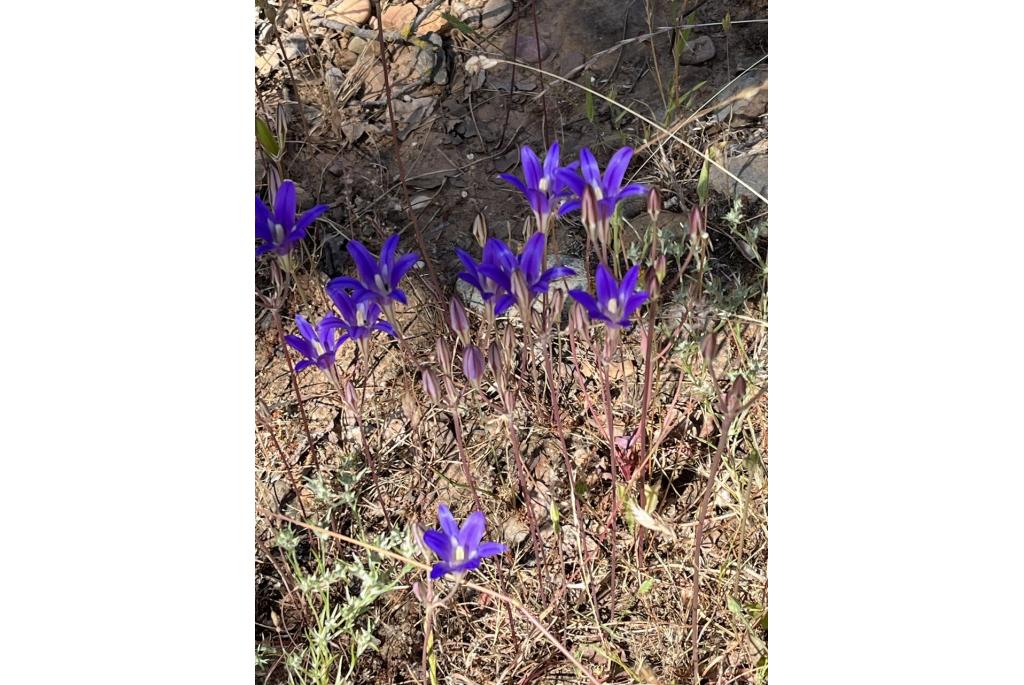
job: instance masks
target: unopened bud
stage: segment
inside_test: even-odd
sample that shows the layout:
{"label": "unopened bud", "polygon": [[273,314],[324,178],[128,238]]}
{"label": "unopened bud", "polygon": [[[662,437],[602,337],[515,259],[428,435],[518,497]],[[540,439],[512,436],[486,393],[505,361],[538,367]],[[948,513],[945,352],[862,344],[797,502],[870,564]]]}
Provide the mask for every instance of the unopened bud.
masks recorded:
{"label": "unopened bud", "polygon": [[491,371],[496,377],[501,375],[503,367],[503,357],[501,347],[496,340],[492,340],[489,346],[487,354],[487,362]]}
{"label": "unopened bud", "polygon": [[516,268],[512,275],[511,282],[511,287],[512,293],[515,298],[522,317],[529,309],[531,296],[530,289],[525,276],[521,269]]}
{"label": "unopened bud", "polygon": [[474,345],[469,345],[464,349],[463,356],[463,370],[466,377],[474,386],[478,386],[484,370],[484,361],[483,356],[479,348]]}
{"label": "unopened bud", "polygon": [[704,362],[707,367],[711,368],[713,361],[717,355],[718,349],[718,342],[717,337],[714,333],[710,333],[701,341],[701,352]]}
{"label": "unopened bud", "polygon": [[551,295],[550,302],[551,310],[556,317],[560,316],[564,306],[566,297],[566,291],[561,289],[555,289]]}
{"label": "unopened bud", "polygon": [[655,261],[654,266],[654,270],[660,283],[664,282],[667,272],[667,261],[664,255],[659,255]]}
{"label": "unopened bud", "polygon": [[577,302],[573,306],[570,318],[570,324],[574,330],[585,335],[588,330],[588,320],[585,308]]}
{"label": "unopened bud", "polygon": [[458,396],[453,383],[451,375],[446,375],[443,379],[444,387],[448,403],[454,405]]}
{"label": "unopened bud", "polygon": [[708,237],[705,229],[705,224],[699,208],[696,204],[691,210],[690,219],[690,236],[692,240],[698,238],[705,239]]}
{"label": "unopened bud", "polygon": [[343,392],[345,401],[353,411],[358,411],[359,401],[353,385],[350,380],[347,380],[344,386]]}
{"label": "unopened bud", "polygon": [[653,222],[657,222],[658,217],[663,208],[663,203],[659,192],[655,187],[651,187],[648,193],[647,200],[647,211]]}
{"label": "unopened bud", "polygon": [[473,224],[473,234],[479,245],[483,247],[487,241],[488,231],[488,226],[486,218],[482,213],[478,213],[475,218]]}
{"label": "unopened bud", "polygon": [[597,197],[592,187],[588,184],[585,188],[581,200],[581,219],[588,235],[591,239],[595,239],[597,226],[599,222],[599,209]]}
{"label": "unopened bud", "polygon": [[743,376],[737,376],[729,390],[726,397],[725,407],[727,413],[734,414],[738,412],[742,406],[742,402],[746,392],[746,382]]}
{"label": "unopened bud", "polygon": [[447,375],[451,375],[451,370],[452,350],[446,339],[442,338],[438,338],[435,347],[435,352],[438,364],[440,365],[443,372]]}
{"label": "unopened bud", "polygon": [[503,359],[515,359],[516,342],[514,332],[512,326],[508,326],[504,329],[502,342],[503,348]]}
{"label": "unopened bud", "polygon": [[464,345],[468,345],[470,341],[470,328],[466,310],[458,297],[453,297],[450,302],[449,313],[449,322],[452,329],[463,343]]}
{"label": "unopened bud", "polygon": [[424,389],[429,397],[436,402],[439,401],[440,395],[440,388],[439,388],[436,376],[428,369],[424,369],[421,377]]}

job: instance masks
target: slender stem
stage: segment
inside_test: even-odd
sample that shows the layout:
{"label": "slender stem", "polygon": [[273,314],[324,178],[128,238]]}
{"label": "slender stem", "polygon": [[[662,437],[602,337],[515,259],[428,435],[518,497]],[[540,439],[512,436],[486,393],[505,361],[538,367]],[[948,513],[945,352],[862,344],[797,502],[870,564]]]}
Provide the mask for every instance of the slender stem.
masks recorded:
{"label": "slender stem", "polygon": [[308,517],[301,499],[301,491],[295,477],[290,464],[274,433],[273,428],[267,421],[264,426],[284,465],[293,489],[296,495],[296,499],[300,510],[304,518]]}
{"label": "slender stem", "polygon": [[465,448],[464,436],[462,423],[457,401],[450,409],[453,419],[455,428],[457,445],[464,474],[471,491],[477,511],[483,512],[484,510],[480,500]]}
{"label": "slender stem", "polygon": [[526,505],[527,515],[531,538],[537,560],[537,571],[539,591],[542,603],[546,601],[546,591],[544,587],[543,573],[544,561],[535,514],[533,510],[533,501],[527,485],[525,466],[522,459],[518,434],[510,411],[507,417],[508,430],[521,491]]}
{"label": "slender stem", "polygon": [[612,487],[611,492],[612,502],[611,537],[609,542],[610,550],[610,603],[609,622],[613,622],[615,615],[616,585],[616,557],[617,507],[618,495],[617,491],[618,477],[618,467],[617,452],[614,434],[614,420],[610,396],[610,381],[608,367],[612,360],[615,338],[614,331],[608,329],[605,342],[604,357],[601,364],[603,375],[603,398],[607,421],[607,428],[610,456],[611,477]]}
{"label": "slender stem", "polygon": [[309,426],[308,418],[305,412],[303,398],[297,381],[297,377],[288,346],[285,342],[283,325],[279,309],[276,308],[272,310],[275,323],[278,330],[280,345],[284,352],[290,375],[292,387],[297,400],[298,408],[307,440],[307,448],[312,457],[315,469],[319,472],[319,462]]}

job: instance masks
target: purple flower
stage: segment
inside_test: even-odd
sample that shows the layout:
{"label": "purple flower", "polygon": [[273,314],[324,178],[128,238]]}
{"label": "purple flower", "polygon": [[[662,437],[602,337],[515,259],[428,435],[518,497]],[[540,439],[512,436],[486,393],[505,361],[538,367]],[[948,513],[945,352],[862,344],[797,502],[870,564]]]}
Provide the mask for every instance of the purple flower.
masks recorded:
{"label": "purple flower", "polygon": [[503,544],[492,542],[481,542],[485,528],[485,518],[482,512],[472,512],[461,529],[446,505],[441,503],[438,510],[438,517],[442,531],[428,530],[424,532],[424,542],[441,560],[433,566],[430,579],[437,579],[446,574],[460,574],[477,568],[485,557],[500,554],[506,551],[507,547]]}
{"label": "purple flower", "polygon": [[313,326],[301,315],[296,315],[295,319],[296,325],[302,337],[291,335],[285,336],[285,342],[306,357],[295,365],[296,374],[309,366],[316,366],[325,371],[329,370],[334,366],[336,353],[345,338],[335,336],[335,330],[344,324],[334,315],[325,316],[314,330]]}
{"label": "purple flower", "polygon": [[578,197],[562,205],[559,211],[559,216],[580,209],[584,189],[587,185],[591,186],[596,196],[600,218],[607,221],[612,216],[618,203],[627,197],[645,194],[648,190],[642,185],[633,183],[620,187],[633,152],[629,146],[621,148],[613,155],[606,168],[603,178],[595,158],[587,147],[580,150],[581,174],[565,168],[558,172],[559,177]]}
{"label": "purple flower", "polygon": [[304,213],[296,219],[296,194],[294,184],[291,180],[284,180],[278,190],[273,212],[257,195],[255,205],[255,230],[256,238],[265,242],[256,248],[256,256],[272,250],[277,254],[283,256],[288,254],[295,244],[306,236],[306,229],[314,220],[328,209],[327,205],[317,205]]}
{"label": "purple flower", "polygon": [[467,270],[459,273],[458,277],[467,282],[480,293],[484,302],[502,293],[501,286],[496,283],[480,272],[479,267],[484,264],[491,264],[510,273],[515,267],[517,262],[514,254],[500,240],[492,238],[487,241],[483,249],[482,259],[479,265],[467,252],[455,247],[455,252]]}
{"label": "purple flower", "polygon": [[559,143],[556,141],[550,146],[543,163],[528,145],[521,148],[521,166],[524,177],[523,181],[510,174],[500,174],[500,178],[516,187],[525,197],[537,221],[538,230],[545,231],[552,212],[554,202],[564,194],[566,182],[560,177],[560,171],[573,169],[579,163],[575,162],[566,167],[559,167]]}
{"label": "purple flower", "polygon": [[531,297],[547,292],[553,280],[559,279],[575,274],[574,270],[565,266],[558,266],[542,271],[545,241],[545,235],[541,232],[536,232],[530,238],[517,258],[506,245],[497,239],[490,239],[488,243],[494,242],[494,251],[498,254],[492,263],[481,263],[478,268],[479,272],[499,285],[504,292],[497,301],[494,313],[501,315],[517,300],[512,293],[512,275],[518,269],[523,275]]}
{"label": "purple flower", "polygon": [[635,265],[623,277],[621,284],[616,284],[615,278],[602,262],[597,268],[596,281],[596,298],[587,292],[579,290],[570,290],[569,294],[586,309],[591,319],[604,321],[609,326],[615,328],[627,328],[631,326],[630,317],[649,297],[647,291],[634,292],[638,278],[639,266]]}
{"label": "purple flower", "polygon": [[405,274],[419,259],[419,255],[414,252],[396,258],[395,253],[400,237],[396,233],[385,242],[378,261],[358,240],[350,240],[346,246],[355,263],[359,274],[359,279],[348,277],[337,277],[328,283],[329,288],[343,287],[353,289],[355,298],[359,300],[375,299],[380,305],[385,306],[392,301],[397,301],[407,305],[406,295],[398,286],[400,280]]}
{"label": "purple flower", "polygon": [[339,327],[344,329],[345,333],[339,340],[339,345],[346,340],[352,339],[358,342],[369,338],[374,330],[382,331],[393,337],[397,337],[394,329],[387,321],[381,320],[381,306],[374,300],[368,299],[360,300],[347,292],[332,281],[325,289],[340,313],[340,318],[334,317]]}

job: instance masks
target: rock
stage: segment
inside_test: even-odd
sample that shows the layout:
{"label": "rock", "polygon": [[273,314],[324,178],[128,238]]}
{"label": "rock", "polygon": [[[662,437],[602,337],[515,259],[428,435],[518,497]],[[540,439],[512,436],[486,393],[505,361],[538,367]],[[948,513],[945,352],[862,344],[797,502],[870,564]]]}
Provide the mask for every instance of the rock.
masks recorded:
{"label": "rock", "polygon": [[[766,198],[768,197],[768,156],[766,152],[742,154],[730,158],[722,165],[733,174],[737,176]],[[730,177],[721,172],[717,167],[711,166],[709,174],[709,184],[712,189],[730,198],[736,195],[752,200],[757,200],[756,196],[743,186]]]}
{"label": "rock", "polygon": [[345,74],[339,67],[331,67],[325,74],[325,82],[332,94],[336,96],[337,94],[343,86],[346,78]]}
{"label": "rock", "polygon": [[723,102],[734,99],[717,110],[714,115],[719,122],[731,121],[741,123],[756,120],[768,111],[768,71],[750,71],[734,82],[720,94],[718,99]]}
{"label": "rock", "polygon": [[715,56],[716,52],[714,44],[709,36],[703,35],[699,35],[688,40],[680,55],[680,63],[686,65],[697,65],[709,61]]}
{"label": "rock", "polygon": [[[447,82],[447,73],[444,52],[441,48],[441,39],[436,33],[428,37],[429,47],[421,47],[406,45],[399,48],[394,55],[389,74],[394,97],[411,94],[416,85],[424,87],[434,84],[443,85]],[[384,86],[383,71],[378,60],[374,61],[365,78],[365,100],[380,100],[384,98]]]}
{"label": "rock", "polygon": [[482,24],[482,6],[471,7],[465,2],[455,0],[451,5],[453,15],[468,25],[472,28],[480,28]]}
{"label": "rock", "polygon": [[[361,25],[369,19],[372,9],[370,0],[340,0],[322,9],[322,16],[327,19],[355,26]],[[321,14],[318,7],[319,3],[314,3],[312,8],[315,13]]]}
{"label": "rock", "polygon": [[[395,6],[390,6],[382,12],[382,20],[384,29],[388,31],[401,31],[414,20],[420,10],[417,6],[411,3]],[[416,29],[416,35],[423,36],[432,32],[438,32],[448,25],[439,9],[435,9],[431,14],[424,19]]]}
{"label": "rock", "polygon": [[367,44],[366,40],[357,36],[353,36],[350,40],[348,46],[348,50],[358,55],[362,53]]}
{"label": "rock", "polygon": [[282,42],[284,46],[284,54],[286,59],[291,60],[296,58],[309,52],[309,46],[308,41],[304,35],[300,33],[294,33],[283,37]]}
{"label": "rock", "polygon": [[538,43],[534,36],[521,33],[514,45],[511,37],[506,42],[506,51],[511,54],[515,44],[515,50],[518,60],[530,64],[535,64],[539,58],[543,60],[547,58],[551,52],[551,47],[546,42],[542,40]]}
{"label": "rock", "polygon": [[492,29],[497,27],[509,17],[512,12],[513,8],[511,0],[487,0],[482,9],[482,27]]}
{"label": "rock", "polygon": [[[352,68],[356,63],[358,59],[358,54],[348,49],[343,49],[337,51],[334,55],[334,62],[337,66],[347,70]],[[337,94],[340,89],[340,85],[332,90]]]}

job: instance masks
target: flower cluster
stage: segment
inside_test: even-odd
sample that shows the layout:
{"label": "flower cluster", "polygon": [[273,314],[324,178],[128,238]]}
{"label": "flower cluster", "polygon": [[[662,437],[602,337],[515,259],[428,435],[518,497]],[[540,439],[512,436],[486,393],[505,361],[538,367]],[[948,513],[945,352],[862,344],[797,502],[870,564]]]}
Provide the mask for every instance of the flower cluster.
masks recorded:
{"label": "flower cluster", "polygon": [[539,232],[532,235],[527,241],[519,255],[514,254],[506,244],[494,237],[488,240],[484,248],[482,261],[478,263],[461,249],[456,252],[467,269],[458,276],[478,290],[485,302],[495,298],[494,311],[496,315],[501,315],[517,302],[517,298],[513,284],[517,272],[523,276],[528,292],[523,295],[529,300],[548,291],[553,281],[576,274],[574,270],[565,266],[560,266],[544,269],[543,264],[546,239],[544,233]]}

